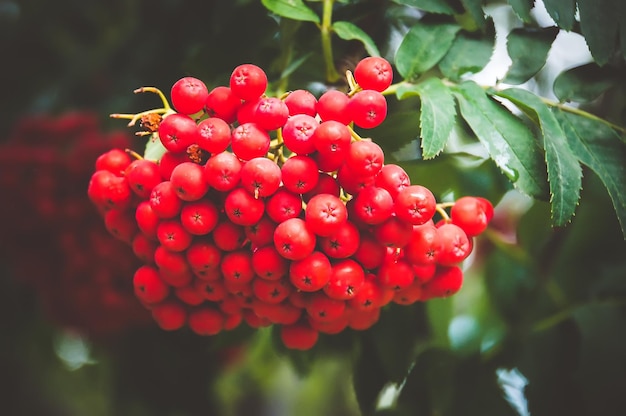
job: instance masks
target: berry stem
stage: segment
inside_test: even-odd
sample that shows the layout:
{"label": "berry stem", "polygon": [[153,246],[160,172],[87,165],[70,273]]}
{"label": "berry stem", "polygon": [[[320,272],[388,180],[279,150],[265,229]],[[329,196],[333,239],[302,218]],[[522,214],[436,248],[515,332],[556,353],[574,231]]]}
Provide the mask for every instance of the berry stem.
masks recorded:
{"label": "berry stem", "polygon": [[352,71],[348,70],[346,72],[346,78],[349,88],[348,96],[351,97],[355,94],[362,89],[358,84],[355,79],[353,74]]}
{"label": "berry stem", "polygon": [[143,116],[154,113],[159,114],[165,114],[172,111],[169,106],[166,108],[161,108],[149,110],[134,114],[116,113],[110,114],[110,118],[123,119],[129,119],[128,127],[134,126],[138,120],[140,120]]}
{"label": "berry stem", "polygon": [[351,137],[356,141],[360,141],[364,139],[357,133],[356,133],[352,127],[348,125],[348,129],[350,132]]}
{"label": "berry stem", "polygon": [[142,160],[145,158],[133,150],[128,148],[124,150],[127,153],[131,156],[138,160]]}
{"label": "berry stem", "polygon": [[453,206],[455,204],[452,202],[449,202],[445,203],[437,203],[436,206],[436,210],[442,217],[445,222],[449,222],[450,218],[447,212],[446,213],[446,208]]}
{"label": "berry stem", "polygon": [[155,87],[141,87],[132,91],[135,93],[151,92],[157,94],[161,100],[165,109],[170,110],[171,108],[169,103],[164,95],[161,90]]}
{"label": "berry stem", "polygon": [[336,83],[341,77],[335,67],[332,46],[332,40],[331,36],[332,30],[332,16],[334,0],[323,0],[323,9],[322,22],[320,27],[321,35],[322,47],[326,70],[326,80],[330,83]]}

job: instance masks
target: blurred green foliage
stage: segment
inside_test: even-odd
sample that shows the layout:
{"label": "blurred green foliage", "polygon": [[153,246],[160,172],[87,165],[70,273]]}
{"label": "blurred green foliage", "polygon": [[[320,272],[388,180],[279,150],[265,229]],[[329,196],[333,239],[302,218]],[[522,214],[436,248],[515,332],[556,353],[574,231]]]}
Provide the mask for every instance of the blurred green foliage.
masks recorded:
{"label": "blurred green foliage", "polygon": [[[12,281],[10,269],[1,269],[0,364],[4,396],[0,413],[11,415],[126,415],[130,416],[245,415],[619,415],[626,406],[626,243],[616,214],[624,200],[625,166],[603,170],[604,159],[590,159],[582,168],[582,190],[571,223],[552,227],[550,203],[523,196],[478,144],[471,126],[459,118],[449,121],[450,136],[442,153],[423,157],[422,116],[426,110],[419,93],[400,98],[389,96],[389,118],[379,127],[367,133],[419,183],[429,187],[441,201],[468,194],[484,196],[499,204],[490,230],[475,241],[476,253],[466,265],[464,289],[454,298],[387,308],[372,330],[323,337],[310,353],[286,351],[271,329],[237,332],[226,337],[201,338],[186,332],[166,333],[150,327],[104,341],[78,337],[90,359],[75,369],[68,368],[59,349],[76,335],[50,324],[39,311],[36,297]],[[265,68],[276,92],[305,87],[317,94],[330,87],[343,88],[343,80],[327,82],[318,27],[309,21],[282,18],[264,7],[271,4],[279,9],[289,2],[145,0],[83,1],[0,1],[0,40],[2,95],[0,102],[0,132],[4,138],[19,117],[37,112],[58,113],[77,108],[96,111],[108,127],[124,127],[107,114],[152,108],[154,97],[131,94],[135,88],[146,85],[165,88],[184,75],[194,75],[210,85],[225,84],[233,67],[248,61]],[[408,78],[417,79],[425,74],[456,82],[481,70],[496,39],[491,20],[479,18],[482,7],[513,7],[516,30],[510,36],[509,52],[518,57],[507,77],[518,84],[538,75],[557,29],[542,29],[531,11],[534,1],[421,0],[411,1],[353,0],[334,3],[334,19],[351,23],[368,36],[349,27],[333,38],[333,64],[340,74],[366,55],[370,38],[383,56],[393,61],[397,50],[408,57],[398,69]],[[624,64],[626,24],[623,2],[606,0],[598,3],[579,1],[581,24],[572,17],[574,2],[545,1],[548,13],[561,28],[587,35],[597,62],[587,62],[558,76],[554,91],[536,91],[540,95],[556,94],[560,99],[585,101],[583,109],[624,126]],[[597,155],[625,160],[623,137],[607,145],[599,140]],[[417,34],[437,35],[425,27],[433,24],[442,32],[427,45],[419,44]],[[298,2],[319,16],[325,1]],[[539,44],[541,54],[528,55],[529,39]],[[621,39],[621,50],[607,49],[615,38]],[[467,98],[469,89],[453,89],[454,95]],[[401,46],[405,33],[414,34]]]}

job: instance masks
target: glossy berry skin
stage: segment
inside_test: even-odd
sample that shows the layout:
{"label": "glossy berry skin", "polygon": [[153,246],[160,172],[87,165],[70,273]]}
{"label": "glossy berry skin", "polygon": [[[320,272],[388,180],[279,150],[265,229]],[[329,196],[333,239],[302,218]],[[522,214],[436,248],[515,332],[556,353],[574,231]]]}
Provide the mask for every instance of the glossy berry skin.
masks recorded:
{"label": "glossy berry skin", "polygon": [[204,166],[206,182],[213,188],[219,191],[230,191],[239,185],[241,177],[242,163],[235,155],[229,152],[221,152],[208,159]]}
{"label": "glossy berry skin", "polygon": [[308,202],[305,211],[305,220],[313,232],[319,236],[328,236],[334,233],[338,226],[346,222],[348,215],[345,205],[338,196],[328,194],[319,194],[312,197]]}
{"label": "glossy berry skin", "polygon": [[461,228],[454,224],[450,223],[445,223],[440,225],[437,230],[441,244],[441,249],[438,258],[438,263],[447,266],[452,266],[461,262],[467,258],[471,252],[472,248],[472,244],[469,238]]}
{"label": "glossy berry skin", "polygon": [[186,162],[190,160],[186,152],[184,153],[174,153],[167,150],[162,156],[158,163],[159,172],[161,175],[162,180],[169,180],[171,176],[171,173],[176,166],[181,163]]}
{"label": "glossy berry skin", "polygon": [[148,198],[152,190],[162,179],[159,170],[159,166],[153,161],[145,159],[139,159],[133,161],[126,169],[124,175],[126,178],[130,187],[136,195],[143,199]]}
{"label": "glossy berry skin", "polygon": [[382,57],[367,57],[358,62],[353,73],[356,81],[362,89],[370,89],[376,91],[381,92],[390,86],[393,80],[393,70],[390,63]]}
{"label": "glossy berry skin", "polygon": [[356,176],[375,177],[380,171],[384,163],[384,154],[379,145],[371,141],[365,140],[359,140],[351,143],[350,147],[345,160],[346,167]]}
{"label": "glossy berry skin", "polygon": [[191,310],[188,317],[188,325],[193,332],[199,335],[209,336],[217,334],[222,331],[224,324],[224,316],[220,311],[209,307],[204,306]]}
{"label": "glossy berry skin", "polygon": [[219,117],[210,117],[200,121],[197,125],[197,131],[196,142],[200,148],[212,154],[220,153],[226,150],[230,144],[231,136],[231,130],[229,124]]}
{"label": "glossy berry skin", "polygon": [[190,145],[195,143],[197,132],[197,127],[196,123],[193,119],[186,115],[178,113],[174,113],[169,115],[162,120],[159,126],[158,131],[159,138],[164,147],[169,151],[173,153],[184,153]]}
{"label": "glossy berry skin", "polygon": [[219,218],[219,212],[215,204],[208,200],[204,199],[204,200],[186,203],[182,207],[180,215],[180,220],[183,227],[192,235],[204,235],[208,234],[214,229],[218,222]]}
{"label": "glossy berry skin", "polygon": [[228,194],[224,202],[224,207],[227,217],[235,224],[243,226],[247,226],[255,224],[261,219],[265,211],[265,206],[263,201],[256,198],[243,188],[236,188]]}
{"label": "glossy berry skin", "polygon": [[196,201],[202,198],[207,193],[209,186],[204,177],[204,168],[199,164],[191,162],[183,162],[174,168],[170,177],[170,181],[177,196],[183,201]]}
{"label": "glossy berry skin", "polygon": [[319,337],[319,332],[311,327],[310,325],[303,323],[297,323],[295,324],[282,326],[280,332],[280,337],[284,345],[289,349],[302,350],[302,351],[309,350],[316,344]]}
{"label": "glossy berry skin", "polygon": [[170,219],[172,220],[162,220],[157,227],[157,237],[162,246],[171,251],[181,252],[188,248],[192,241],[192,236],[182,225],[179,220]]}
{"label": "glossy berry skin", "polygon": [[255,275],[252,265],[252,255],[249,251],[243,250],[239,250],[227,253],[223,256],[222,261],[220,266],[224,281],[225,282],[235,283],[241,285],[251,282]]}
{"label": "glossy berry skin", "polygon": [[121,175],[131,163],[132,161],[128,153],[120,149],[112,149],[97,157],[95,164],[95,171],[106,170],[120,177]]}
{"label": "glossy berry skin", "polygon": [[285,123],[282,129],[283,140],[286,147],[293,152],[302,155],[307,155],[313,153],[316,149],[313,136],[320,123],[312,116],[307,114],[297,114],[290,117]]}
{"label": "glossy berry skin", "polygon": [[313,159],[307,156],[297,155],[286,160],[281,169],[283,185],[287,190],[297,194],[303,194],[308,192],[315,187],[319,178],[319,173],[317,165]]}
{"label": "glossy berry skin", "polygon": [[242,166],[241,175],[241,185],[256,198],[263,197],[267,197],[275,193],[279,188],[281,180],[281,169],[276,163],[264,157],[257,157],[248,161]]}
{"label": "glossy berry skin", "polygon": [[207,112],[210,116],[219,118],[230,124],[236,120],[237,112],[243,101],[235,94],[234,94],[230,87],[224,86],[217,86],[210,91],[205,102]]}
{"label": "glossy berry skin", "polygon": [[103,210],[108,210],[113,209],[122,210],[129,206],[133,193],[126,178],[118,176],[107,170],[101,170],[93,173],[89,182],[87,192],[89,198],[95,205]]}
{"label": "glossy berry skin", "polygon": [[265,91],[268,83],[267,76],[263,69],[253,64],[243,64],[236,67],[231,73],[229,86],[234,94],[242,100],[253,100],[260,97]]}
{"label": "glossy berry skin", "polygon": [[289,116],[289,109],[284,101],[276,97],[262,97],[259,101],[255,109],[254,114],[255,122],[262,128],[269,131],[278,129],[284,125]]}
{"label": "glossy berry skin", "polygon": [[375,180],[375,185],[386,189],[390,194],[394,200],[401,190],[411,185],[409,176],[403,168],[395,164],[387,164],[382,167]]}
{"label": "glossy berry skin", "polygon": [[490,220],[493,215],[493,208],[490,202],[484,199],[466,196],[456,200],[450,211],[451,222],[461,228],[470,237],[476,236],[484,232],[487,227]]}
{"label": "glossy berry skin", "polygon": [[289,270],[289,278],[292,284],[298,289],[304,292],[316,292],[323,288],[329,281],[332,270],[330,261],[324,253],[318,251],[314,251],[308,256],[300,260],[291,262]]}
{"label": "glossy berry skin", "polygon": [[279,253],[284,257],[290,260],[299,260],[303,259],[312,253],[315,247],[316,241],[315,234],[310,230],[305,221],[299,218],[292,218],[283,222],[276,227],[273,238],[274,244]]}
{"label": "glossy berry skin", "polygon": [[166,301],[159,303],[151,308],[151,312],[152,316],[161,329],[168,331],[174,331],[183,327],[187,320],[187,312],[184,306],[180,302],[172,301]]}
{"label": "glossy berry skin", "polygon": [[307,314],[314,320],[318,322],[328,322],[336,320],[342,317],[346,309],[346,302],[342,300],[332,299],[322,292],[316,292],[311,297],[306,307]]}
{"label": "glossy berry skin", "polygon": [[[338,160],[342,163],[350,148],[351,138],[350,132],[346,125],[337,121],[330,120],[321,123],[317,128],[313,134],[312,141],[314,148],[320,155],[322,159],[327,159]],[[336,170],[331,168],[323,168],[320,170]]]}
{"label": "glossy berry skin", "polygon": [[370,129],[379,126],[385,119],[387,115],[387,103],[385,97],[379,92],[372,90],[362,90],[352,96],[346,110],[356,126],[366,129]]}
{"label": "glossy berry skin", "polygon": [[194,77],[183,77],[174,83],[171,88],[171,95],[172,104],[176,111],[183,114],[190,115],[203,111],[209,92],[204,82]]}
{"label": "glossy berry skin", "polygon": [[395,260],[388,259],[380,266],[377,276],[379,282],[385,287],[397,291],[409,287],[413,282],[415,277],[411,266],[409,263],[403,260]]}
{"label": "glossy berry skin", "polygon": [[404,248],[404,253],[405,257],[410,263],[420,265],[433,264],[437,262],[442,246],[438,230],[431,221],[420,226],[414,226],[410,241]]}
{"label": "glossy berry skin", "polygon": [[269,218],[276,223],[281,223],[290,218],[298,217],[302,211],[302,199],[300,195],[289,191],[283,187],[282,187],[270,197],[266,201],[266,213]]}
{"label": "glossy berry skin", "polygon": [[398,248],[402,248],[408,244],[410,240],[412,232],[412,225],[400,219],[396,216],[392,216],[382,223],[375,226],[373,231],[374,235],[379,242],[387,247]]}
{"label": "glossy berry skin", "polygon": [[331,89],[323,93],[318,100],[316,107],[316,111],[322,121],[334,120],[346,125],[352,121],[348,112],[347,109],[350,99],[346,93],[336,90]]}
{"label": "glossy berry skin", "polygon": [[316,111],[317,98],[312,93],[307,90],[299,89],[290,92],[287,96],[284,101],[288,108],[291,116],[299,114],[304,114],[313,117],[317,114]]}
{"label": "glossy berry skin", "polygon": [[270,147],[270,136],[265,130],[253,123],[244,123],[235,128],[232,133],[231,140],[231,147],[234,154],[241,159],[245,161],[250,160],[256,157],[265,157]]}
{"label": "glossy berry skin", "polygon": [[345,259],[333,264],[330,278],[328,283],[324,288],[324,292],[333,299],[346,300],[354,298],[363,284],[365,279],[365,274],[362,266],[352,259]]}
{"label": "glossy berry skin", "polygon": [[423,290],[422,300],[427,300],[434,297],[441,298],[450,296],[458,292],[461,288],[463,284],[463,273],[460,267],[456,266],[439,266],[433,278],[422,286]]}
{"label": "glossy berry skin", "polygon": [[419,185],[411,185],[399,191],[395,199],[395,214],[404,221],[414,225],[418,225],[423,224],[432,219],[436,209],[436,200],[432,192],[426,187]]}
{"label": "glossy berry skin", "polygon": [[161,278],[156,268],[149,265],[143,265],[136,270],[133,277],[134,292],[138,299],[139,299],[146,304],[154,304],[162,301],[169,295],[169,287]]}
{"label": "glossy berry skin", "polygon": [[340,259],[351,257],[355,253],[358,248],[360,240],[360,233],[357,227],[352,221],[346,220],[336,225],[334,231],[328,235],[320,238],[319,244],[322,251],[330,257]]}
{"label": "glossy berry skin", "polygon": [[261,278],[268,280],[277,280],[283,277],[287,274],[289,267],[289,262],[285,258],[281,256],[273,245],[267,245],[255,250],[252,254],[252,266],[255,274]]}
{"label": "glossy berry skin", "polygon": [[183,202],[177,195],[174,185],[169,181],[164,181],[156,185],[151,192],[149,200],[153,213],[160,218],[166,219],[176,217],[182,208]]}
{"label": "glossy berry skin", "polygon": [[369,186],[360,191],[356,196],[354,204],[355,213],[358,219],[363,222],[370,225],[378,224],[383,222],[393,214],[394,210],[394,200],[386,189],[375,186]]}

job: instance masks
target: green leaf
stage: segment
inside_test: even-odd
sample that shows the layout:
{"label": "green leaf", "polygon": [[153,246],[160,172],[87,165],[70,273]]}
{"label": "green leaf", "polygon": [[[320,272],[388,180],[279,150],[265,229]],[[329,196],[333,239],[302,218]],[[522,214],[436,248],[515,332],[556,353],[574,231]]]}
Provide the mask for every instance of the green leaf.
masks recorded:
{"label": "green leaf", "polygon": [[605,124],[599,121],[566,112],[562,110],[555,109],[553,111],[565,132],[570,147],[580,161],[596,173],[606,188],[611,199],[624,236],[626,236],[626,194],[624,190],[626,186],[626,148],[615,131]]}
{"label": "green leaf", "polygon": [[508,2],[511,6],[513,10],[524,22],[528,23],[532,21],[532,16],[531,18],[530,12],[534,5],[535,0],[508,0]]}
{"label": "green leaf", "polygon": [[392,0],[396,3],[417,8],[430,13],[434,13],[451,15],[455,13],[454,9],[444,0]]}
{"label": "green leaf", "polygon": [[548,13],[559,27],[567,31],[571,30],[575,21],[575,17],[576,7],[575,0],[543,0],[544,5]]}
{"label": "green leaf", "polygon": [[358,336],[360,336],[360,349],[354,367],[352,380],[355,395],[362,414],[366,415],[373,414],[377,403],[378,397],[380,392],[388,381],[388,375],[381,360],[380,352],[376,348],[373,342],[371,334],[366,330]]}
{"label": "green leaf", "polygon": [[380,56],[380,53],[375,43],[369,35],[351,22],[343,21],[337,21],[333,23],[332,28],[339,37],[345,40],[357,40],[363,43],[366,50],[370,56]]}
{"label": "green leaf", "polygon": [[458,363],[457,359],[448,349],[438,348],[429,348],[420,354],[409,374],[398,398],[398,406],[408,415],[441,415],[450,414],[449,411],[452,406],[456,390],[455,375]]}
{"label": "green leaf", "polygon": [[[626,3],[622,0],[578,0],[578,8],[580,16],[580,28],[592,55],[595,61],[601,66],[607,63],[615,51],[617,46],[616,39],[621,35],[622,40],[626,31]],[[622,45],[622,53],[626,58],[626,45]]]}
{"label": "green leaf", "polygon": [[597,98],[605,91],[618,82],[619,74],[607,67],[601,67],[594,63],[589,63],[561,72],[556,78],[553,85],[553,91],[560,101],[573,101],[583,103],[592,101]]}
{"label": "green leaf", "polygon": [[271,12],[283,17],[295,20],[315,22],[316,23],[320,23],[320,17],[301,0],[262,0],[262,4]]}
{"label": "green leaf", "polygon": [[483,89],[473,82],[468,81],[459,86],[455,95],[459,104],[462,115],[479,140],[486,148],[491,158],[518,190],[530,196],[540,199],[547,198],[547,183],[546,166],[543,159],[543,153],[533,135],[520,119],[509,112],[505,107],[489,98]]}
{"label": "green leaf", "polygon": [[495,30],[492,19],[488,19],[487,23],[488,27],[485,33],[473,34],[466,31],[461,31],[456,38],[448,52],[439,63],[439,67],[444,75],[452,80],[457,81],[464,75],[470,73],[476,73],[482,70],[490,60],[494,50],[495,44]]}
{"label": "green leaf", "polygon": [[167,150],[163,145],[159,137],[157,131],[150,136],[150,138],[146,144],[143,157],[148,160],[155,161],[159,161],[163,155]]}
{"label": "green leaf", "polygon": [[548,53],[555,38],[559,31],[558,27],[536,28],[524,27],[513,29],[509,34],[507,38],[507,50],[512,62],[512,63],[503,81],[510,84],[521,84],[527,81],[539,71],[545,64]]}
{"label": "green leaf", "polygon": [[430,23],[418,22],[411,28],[402,41],[396,53],[395,60],[396,67],[399,73],[406,79],[410,79],[420,75],[434,66],[443,58],[450,48],[460,28],[458,24],[444,23]]}
{"label": "green leaf", "polygon": [[425,159],[431,159],[438,155],[443,149],[455,124],[456,110],[453,96],[448,87],[444,85],[440,79],[432,77],[419,84],[409,84],[401,86],[397,91],[398,98],[401,99],[412,92],[418,94],[421,99],[421,104],[420,127],[422,140],[421,145],[423,152],[422,157]]}
{"label": "green leaf", "polygon": [[483,9],[483,0],[461,0],[461,2],[469,14],[473,19],[478,26],[482,27],[485,21],[485,13]]}
{"label": "green leaf", "polygon": [[530,117],[538,121],[543,135],[543,142],[548,172],[548,180],[550,188],[552,225],[558,227],[566,225],[571,219],[574,214],[580,198],[580,192],[582,185],[582,169],[575,155],[569,147],[565,134],[558,121],[547,105],[542,102],[537,96],[526,90],[511,88],[498,93],[498,95],[511,101]]}
{"label": "green leaf", "polygon": [[415,349],[419,339],[425,337],[424,315],[421,302],[410,306],[399,307],[395,305],[381,313],[379,322],[369,330],[368,338],[371,342],[387,375],[387,381],[400,382],[406,376],[415,357]]}

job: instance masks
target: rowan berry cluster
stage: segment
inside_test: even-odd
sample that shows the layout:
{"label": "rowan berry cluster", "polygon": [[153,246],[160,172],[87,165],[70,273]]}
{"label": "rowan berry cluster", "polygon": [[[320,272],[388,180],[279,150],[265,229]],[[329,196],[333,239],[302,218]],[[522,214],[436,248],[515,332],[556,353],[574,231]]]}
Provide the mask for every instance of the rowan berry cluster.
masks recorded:
{"label": "rowan berry cluster", "polygon": [[[201,80],[186,76],[171,86],[172,109],[164,98],[164,109],[114,117],[131,119],[130,126],[139,120],[150,136],[165,148],[160,160],[131,159],[120,150],[112,150],[99,158],[88,192],[112,234],[129,244],[145,263],[134,273],[135,294],[164,330],[175,330],[184,326],[201,335],[213,335],[245,323],[253,328],[279,324],[282,341],[288,348],[309,349],[317,342],[319,333],[334,334],[346,329],[365,330],[377,322],[382,308],[391,302],[404,305],[457,293],[464,278],[459,264],[472,252],[472,238],[484,231],[493,213],[493,206],[484,198],[464,197],[452,204],[438,204],[431,190],[413,183],[405,171],[397,164],[385,163],[383,150],[374,141],[360,138],[353,128],[369,129],[378,126],[387,116],[387,101],[382,93],[392,82],[393,70],[383,58],[367,57],[347,74],[350,92],[330,89],[317,98],[308,90],[296,90],[277,98],[266,95],[268,81],[265,72],[254,64],[243,64],[233,69],[228,86],[218,86],[210,90]],[[434,222],[437,211],[443,218]]]}
{"label": "rowan berry cluster", "polygon": [[125,329],[149,324],[152,318],[136,301],[128,277],[141,263],[124,244],[111,238],[84,192],[93,172],[93,163],[100,154],[113,147],[130,147],[132,136],[123,130],[104,133],[96,114],[91,112],[70,112],[55,116],[46,114],[26,116],[15,125],[0,147],[0,187],[11,199],[0,205],[0,227],[2,234],[0,245],[1,261],[11,276],[30,293],[34,293],[37,305],[54,324],[94,337],[114,336]]}

